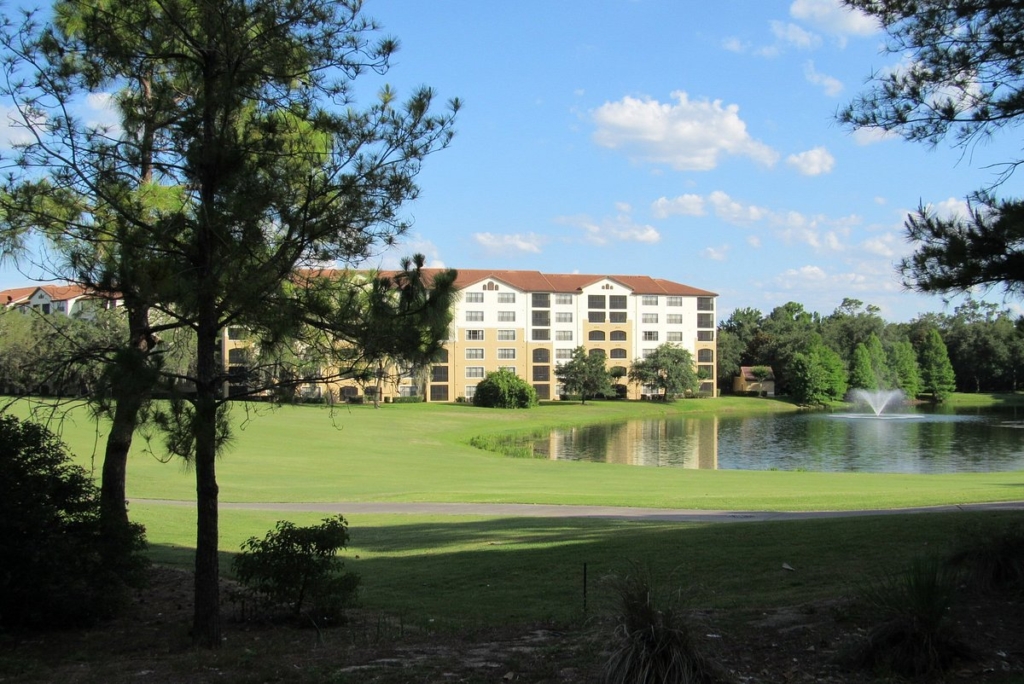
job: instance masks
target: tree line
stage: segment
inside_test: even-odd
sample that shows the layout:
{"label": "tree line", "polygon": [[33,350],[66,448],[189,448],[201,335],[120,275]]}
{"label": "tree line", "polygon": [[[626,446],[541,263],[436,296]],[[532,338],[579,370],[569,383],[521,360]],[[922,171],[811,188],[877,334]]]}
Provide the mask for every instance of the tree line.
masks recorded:
{"label": "tree line", "polygon": [[849,389],[900,389],[909,397],[924,397],[940,402],[951,392],[990,392],[1018,390],[1020,367],[1024,360],[1024,319],[997,305],[969,297],[951,313],[925,313],[906,323],[890,323],[881,318],[878,308],[848,297],[829,316],[807,311],[800,303],[790,302],[772,310],[766,315],[754,308],[737,308],[719,327],[717,366],[720,390],[728,391],[741,366],[768,366],[774,371],[776,391],[812,405],[842,399]]}

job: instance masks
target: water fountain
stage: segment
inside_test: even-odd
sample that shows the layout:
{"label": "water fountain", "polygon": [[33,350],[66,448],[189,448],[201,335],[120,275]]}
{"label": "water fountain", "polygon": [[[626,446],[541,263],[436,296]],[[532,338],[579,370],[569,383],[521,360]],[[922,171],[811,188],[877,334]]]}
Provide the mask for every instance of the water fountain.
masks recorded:
{"label": "water fountain", "polygon": [[897,389],[893,390],[878,390],[856,389],[851,392],[851,398],[855,401],[868,404],[876,417],[880,416],[886,407],[886,406],[895,401],[902,400],[904,395],[902,391]]}

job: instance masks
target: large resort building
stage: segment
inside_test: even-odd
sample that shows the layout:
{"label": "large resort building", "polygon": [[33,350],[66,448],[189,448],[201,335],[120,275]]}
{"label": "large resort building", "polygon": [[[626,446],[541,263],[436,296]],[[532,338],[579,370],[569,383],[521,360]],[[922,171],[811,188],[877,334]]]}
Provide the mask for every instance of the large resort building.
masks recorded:
{"label": "large resort building", "polygon": [[[459,294],[444,354],[430,368],[403,375],[383,384],[383,400],[415,396],[431,402],[472,401],[478,383],[491,371],[510,369],[534,387],[541,400],[558,399],[563,393],[555,375],[556,366],[572,358],[573,350],[582,345],[590,355],[602,354],[624,397],[637,399],[658,393],[656,389],[629,384],[625,377],[633,360],[645,357],[661,344],[670,343],[690,351],[699,371],[704,371],[701,393],[714,394],[716,383],[716,293],[649,276],[555,274],[518,270],[459,269],[456,284]],[[91,298],[79,289],[42,286],[0,292],[0,306],[72,315]],[[304,395],[340,400],[354,400],[373,393],[377,387],[348,381],[325,387],[305,387]],[[243,331],[230,328],[222,332],[222,357],[227,375],[245,359],[246,336]],[[427,268],[425,276],[431,279],[435,272]]]}

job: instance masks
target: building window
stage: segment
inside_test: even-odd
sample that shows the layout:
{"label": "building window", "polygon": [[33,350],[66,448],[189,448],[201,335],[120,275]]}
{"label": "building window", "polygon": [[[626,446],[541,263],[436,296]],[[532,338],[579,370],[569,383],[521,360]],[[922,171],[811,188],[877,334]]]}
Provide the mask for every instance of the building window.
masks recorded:
{"label": "building window", "polygon": [[714,359],[714,353],[712,349],[699,349],[697,352],[697,361],[703,363],[713,363]]}
{"label": "building window", "polygon": [[551,322],[550,311],[544,310],[532,312],[532,324],[535,326],[545,327],[550,326]]}
{"label": "building window", "polygon": [[712,314],[702,313],[697,315],[697,328],[714,328],[714,315]]}
{"label": "building window", "polygon": [[706,378],[710,378],[714,377],[714,369],[713,365],[698,365],[697,367],[698,375]]}
{"label": "building window", "polygon": [[434,365],[431,369],[431,382],[447,382],[449,378],[449,370],[448,366]]}
{"label": "building window", "polygon": [[610,351],[610,358],[617,359],[623,359],[628,358],[627,350],[623,348],[615,348]]}
{"label": "building window", "polygon": [[588,309],[606,309],[606,297],[603,295],[588,295]]}
{"label": "building window", "polygon": [[482,303],[484,300],[484,296],[483,292],[465,292],[465,303]]}
{"label": "building window", "polygon": [[604,323],[606,320],[606,315],[605,311],[588,311],[588,321],[591,323]]}
{"label": "building window", "polygon": [[228,340],[243,340],[247,339],[247,332],[245,328],[233,326],[228,328]]}
{"label": "building window", "polygon": [[514,366],[499,366],[499,370],[502,371],[506,371],[513,374],[516,374],[516,367]]}
{"label": "building window", "polygon": [[588,351],[588,357],[601,357],[603,358],[607,356],[605,350],[598,348],[593,348]]}
{"label": "building window", "polygon": [[498,311],[498,322],[513,322],[516,320],[515,311]]}
{"label": "building window", "polygon": [[466,350],[465,357],[467,359],[473,360],[484,359],[484,348],[468,348]]}
{"label": "building window", "polygon": [[465,388],[464,398],[465,398],[467,402],[472,402],[476,392],[477,386],[475,385],[466,385]]}
{"label": "building window", "polygon": [[666,317],[666,323],[672,325],[681,325],[683,322],[683,318],[682,314],[668,314]]}
{"label": "building window", "polygon": [[658,302],[658,296],[654,295],[642,295],[642,305],[647,306],[657,306]]}
{"label": "building window", "polygon": [[534,384],[533,386],[537,394],[539,400],[550,400],[550,384]]}
{"label": "building window", "polygon": [[515,293],[499,293],[497,297],[498,303],[502,303],[506,304],[511,303],[515,303],[516,297]]}
{"label": "building window", "polygon": [[573,296],[570,294],[555,294],[555,305],[571,305],[573,302]]}
{"label": "building window", "polygon": [[646,348],[642,350],[641,355],[642,358],[647,358],[653,354],[656,350],[652,348]]}
{"label": "building window", "polygon": [[714,302],[712,297],[697,297],[697,311],[714,311]]}
{"label": "building window", "polygon": [[571,360],[573,356],[573,349],[569,348],[559,348],[555,350],[555,360]]}
{"label": "building window", "polygon": [[555,341],[572,341],[573,337],[573,331],[569,330],[557,330],[555,334]]}
{"label": "building window", "polygon": [[499,289],[497,284],[492,282],[484,283],[483,289],[489,291],[495,291]]}
{"label": "building window", "polygon": [[480,366],[467,366],[465,370],[465,378],[483,378],[485,374],[484,367]]}
{"label": "building window", "polygon": [[627,309],[627,302],[628,298],[624,295],[609,295],[609,309]]}
{"label": "building window", "polygon": [[683,305],[683,296],[666,296],[666,305],[670,307],[678,307]]}
{"label": "building window", "polygon": [[497,358],[500,360],[514,360],[516,357],[516,348],[499,348],[497,351]]}
{"label": "building window", "polygon": [[714,341],[714,330],[699,330],[697,333],[697,341],[707,342]]}
{"label": "building window", "polygon": [[546,365],[535,365],[532,372],[533,377],[533,381],[550,381],[550,366]]}
{"label": "building window", "polygon": [[430,401],[449,401],[449,389],[447,385],[431,385],[430,390]]}
{"label": "building window", "polygon": [[550,359],[550,350],[542,348],[533,350],[533,363],[549,363]]}
{"label": "building window", "polygon": [[609,322],[616,323],[623,323],[627,322],[627,316],[625,311],[610,311],[609,314]]}
{"label": "building window", "polygon": [[573,323],[573,312],[556,312],[555,317],[555,323]]}
{"label": "building window", "polygon": [[438,353],[437,357],[434,362],[441,363],[447,363],[449,359],[449,353],[447,348],[442,348]]}
{"label": "building window", "polygon": [[615,330],[610,332],[609,339],[612,341],[625,341],[627,338],[627,332],[620,330]]}
{"label": "building window", "polygon": [[645,324],[658,324],[658,314],[654,313],[643,313],[641,322]]}
{"label": "building window", "polygon": [[533,293],[531,299],[533,308],[550,308],[550,295],[547,293]]}
{"label": "building window", "polygon": [[606,339],[606,335],[604,331],[598,330],[593,330],[588,333],[588,341],[603,341]]}
{"label": "building window", "polygon": [[465,339],[468,341],[480,341],[484,340],[484,330],[469,329],[465,331]]}
{"label": "building window", "polygon": [[401,385],[399,388],[399,395],[403,397],[413,397],[418,396],[418,389],[416,385]]}
{"label": "building window", "polygon": [[499,329],[497,332],[497,337],[498,341],[516,341],[516,330],[512,329]]}
{"label": "building window", "polygon": [[240,348],[233,348],[228,350],[228,360],[229,364],[234,365],[245,364],[248,356],[246,349]]}
{"label": "building window", "polygon": [[468,322],[482,322],[484,319],[484,311],[465,311],[465,320]]}
{"label": "building window", "polygon": [[673,342],[683,342],[683,333],[680,331],[668,331],[666,337],[666,341]]}
{"label": "building window", "polygon": [[658,331],[642,331],[642,341],[658,341],[659,337]]}
{"label": "building window", "polygon": [[550,341],[550,329],[544,328],[537,328],[532,330],[531,337],[532,341]]}

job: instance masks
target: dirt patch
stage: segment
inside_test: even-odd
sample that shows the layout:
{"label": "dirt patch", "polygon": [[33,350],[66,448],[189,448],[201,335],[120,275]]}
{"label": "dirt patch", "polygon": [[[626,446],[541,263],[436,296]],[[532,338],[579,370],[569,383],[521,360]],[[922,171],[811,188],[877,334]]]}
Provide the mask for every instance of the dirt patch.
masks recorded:
{"label": "dirt patch", "polygon": [[[0,637],[0,680],[3,684],[48,682],[169,684],[174,683],[320,682],[397,684],[407,682],[515,682],[580,684],[597,681],[604,646],[600,619],[572,628],[532,625],[459,633],[422,631],[383,616],[354,612],[347,624],[318,631],[310,626],[253,624],[232,621],[233,606],[225,601],[224,647],[215,652],[192,649],[187,629],[191,618],[192,577],[188,572],[154,567],[149,587],[135,596],[131,606],[121,617],[89,630]],[[808,682],[863,684],[879,681],[868,673],[846,671],[837,664],[838,656],[865,633],[868,624],[849,601],[841,600],[770,610],[718,611],[695,613],[703,647],[737,684]],[[959,606],[951,617],[978,657],[960,664],[940,681],[1003,684],[1024,681],[1024,612],[1020,600],[977,597]]]}

